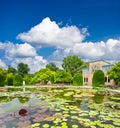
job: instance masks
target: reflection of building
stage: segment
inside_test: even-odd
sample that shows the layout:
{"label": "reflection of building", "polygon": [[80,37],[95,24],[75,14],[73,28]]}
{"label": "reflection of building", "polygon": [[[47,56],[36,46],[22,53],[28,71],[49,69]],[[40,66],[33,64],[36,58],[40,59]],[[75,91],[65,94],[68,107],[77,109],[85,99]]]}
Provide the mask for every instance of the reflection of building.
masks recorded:
{"label": "reflection of building", "polygon": [[83,78],[83,84],[86,85],[92,85],[92,80],[93,74],[95,71],[96,70],[102,70],[104,72],[105,76],[105,85],[113,85],[114,83],[112,79],[111,81],[107,75],[107,70],[111,68],[109,67],[113,66],[109,63],[103,60],[100,60],[96,61],[90,62],[87,68],[83,68],[82,70]]}

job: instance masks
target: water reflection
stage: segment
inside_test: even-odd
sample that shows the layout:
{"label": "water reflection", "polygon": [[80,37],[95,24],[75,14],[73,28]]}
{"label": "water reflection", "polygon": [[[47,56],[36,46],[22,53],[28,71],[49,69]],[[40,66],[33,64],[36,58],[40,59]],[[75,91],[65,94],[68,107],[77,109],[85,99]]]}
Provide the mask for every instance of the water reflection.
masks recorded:
{"label": "water reflection", "polygon": [[93,100],[95,103],[99,104],[103,103],[104,97],[104,95],[102,94],[98,94],[98,93],[94,95]]}
{"label": "water reflection", "polygon": [[19,112],[20,117],[21,116],[25,116],[28,115],[27,110],[25,109],[20,109]]}
{"label": "water reflection", "polygon": [[[31,128],[36,127],[53,127],[51,126],[60,127],[70,127],[70,128],[74,126],[74,124],[81,128],[94,126],[99,128],[100,127],[106,127],[106,125],[114,125],[115,127],[119,127],[119,126],[117,118],[120,118],[120,116],[117,110],[119,104],[118,103],[114,105],[114,109],[110,107],[114,103],[112,102],[108,102],[109,98],[106,99],[106,96],[102,93],[95,92],[94,90],[72,90],[70,91],[64,88],[59,88],[59,90],[55,89],[47,90],[49,89],[43,89],[35,91],[29,92],[31,91],[26,90],[26,94],[21,91],[8,93],[6,94],[11,94],[0,98],[0,128],[4,126],[5,128],[22,127],[27,127]],[[107,112],[111,110],[111,114]],[[111,120],[115,118],[114,122]],[[116,97],[112,97],[113,100]],[[106,104],[104,103],[102,102],[106,102]],[[109,117],[109,119],[107,118],[105,117]],[[103,121],[104,119],[105,123]]]}
{"label": "water reflection", "polygon": [[29,101],[30,98],[28,97],[18,97],[19,102],[23,104]]}

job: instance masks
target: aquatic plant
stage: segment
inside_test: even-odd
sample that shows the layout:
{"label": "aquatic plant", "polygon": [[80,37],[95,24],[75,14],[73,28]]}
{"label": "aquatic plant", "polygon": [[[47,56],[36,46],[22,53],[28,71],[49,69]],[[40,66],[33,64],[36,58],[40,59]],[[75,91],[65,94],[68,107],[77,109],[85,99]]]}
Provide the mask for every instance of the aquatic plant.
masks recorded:
{"label": "aquatic plant", "polygon": [[44,123],[43,128],[49,128],[49,124],[45,124]]}
{"label": "aquatic plant", "polygon": [[40,123],[34,123],[36,124],[32,124],[31,127],[31,128],[35,128],[40,126]]}

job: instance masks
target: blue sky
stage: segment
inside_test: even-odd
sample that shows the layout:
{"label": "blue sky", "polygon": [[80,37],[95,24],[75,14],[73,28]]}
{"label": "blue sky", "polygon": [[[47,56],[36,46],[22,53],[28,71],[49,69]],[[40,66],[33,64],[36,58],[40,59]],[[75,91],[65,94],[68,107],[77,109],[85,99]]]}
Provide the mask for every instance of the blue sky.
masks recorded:
{"label": "blue sky", "polygon": [[19,62],[23,62],[28,64],[31,69],[31,72],[34,72],[45,66],[47,63],[52,62],[56,63],[56,65],[60,66],[63,58],[69,55],[77,55],[84,60],[88,61],[100,59],[104,59],[113,62],[120,61],[120,8],[120,1],[118,0],[72,0],[0,0],[0,67],[6,68],[9,65],[16,67]]}

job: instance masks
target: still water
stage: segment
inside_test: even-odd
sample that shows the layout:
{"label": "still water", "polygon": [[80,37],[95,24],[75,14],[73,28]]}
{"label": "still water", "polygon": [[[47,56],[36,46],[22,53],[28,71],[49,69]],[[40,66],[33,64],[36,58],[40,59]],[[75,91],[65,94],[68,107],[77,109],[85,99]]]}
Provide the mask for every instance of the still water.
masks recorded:
{"label": "still water", "polygon": [[27,88],[23,92],[23,88],[9,88],[4,90],[0,90],[0,128],[120,128],[120,94],[116,94],[108,95],[105,90],[99,91],[88,89],[73,88],[65,87],[61,87],[57,88]]}

